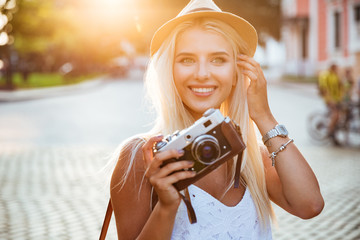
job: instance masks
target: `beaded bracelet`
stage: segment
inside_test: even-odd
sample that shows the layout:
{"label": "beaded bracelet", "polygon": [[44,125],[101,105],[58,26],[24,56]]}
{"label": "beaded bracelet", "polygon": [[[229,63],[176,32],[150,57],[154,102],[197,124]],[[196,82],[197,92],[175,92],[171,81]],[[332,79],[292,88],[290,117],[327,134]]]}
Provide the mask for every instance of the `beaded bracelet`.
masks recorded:
{"label": "beaded bracelet", "polygon": [[295,141],[293,140],[295,139],[290,139],[289,141],[282,145],[280,147],[277,151],[271,153],[269,156],[271,158],[272,162],[272,166],[275,166],[275,159],[278,153],[284,150],[287,146],[289,144]]}

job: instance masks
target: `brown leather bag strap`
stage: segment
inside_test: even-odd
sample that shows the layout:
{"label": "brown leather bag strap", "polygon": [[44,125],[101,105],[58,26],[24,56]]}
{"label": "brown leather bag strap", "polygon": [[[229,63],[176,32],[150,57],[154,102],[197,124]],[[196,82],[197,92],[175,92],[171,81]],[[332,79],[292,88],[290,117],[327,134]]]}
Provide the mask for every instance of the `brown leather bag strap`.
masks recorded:
{"label": "brown leather bag strap", "polygon": [[106,213],[103,224],[100,235],[99,240],[105,240],[107,232],[111,218],[113,210],[112,204],[110,198],[108,205]]}

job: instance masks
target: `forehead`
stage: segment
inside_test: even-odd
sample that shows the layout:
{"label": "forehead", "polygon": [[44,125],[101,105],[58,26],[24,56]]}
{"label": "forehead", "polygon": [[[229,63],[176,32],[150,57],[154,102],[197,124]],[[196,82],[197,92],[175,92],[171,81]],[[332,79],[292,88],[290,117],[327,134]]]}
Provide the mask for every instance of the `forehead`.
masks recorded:
{"label": "forehead", "polygon": [[221,34],[213,30],[205,29],[198,27],[193,27],[186,30],[179,35],[177,39],[175,48],[175,52],[183,51],[187,52],[210,51],[218,52],[219,51],[225,51],[231,53],[232,51],[232,47],[229,41]]}

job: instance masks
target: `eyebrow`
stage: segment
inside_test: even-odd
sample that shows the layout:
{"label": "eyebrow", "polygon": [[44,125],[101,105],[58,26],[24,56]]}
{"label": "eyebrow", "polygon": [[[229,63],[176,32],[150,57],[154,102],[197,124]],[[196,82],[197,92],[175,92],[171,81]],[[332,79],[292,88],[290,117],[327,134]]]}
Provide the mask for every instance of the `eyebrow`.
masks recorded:
{"label": "eyebrow", "polygon": [[[225,55],[230,56],[230,54],[228,52],[224,51],[220,51],[216,52],[210,53],[211,56],[220,55]],[[196,54],[189,52],[182,52],[178,53],[175,57],[184,56],[182,55],[187,56],[192,56]]]}
{"label": "eyebrow", "polygon": [[230,56],[230,54],[228,52],[224,51],[221,51],[217,52],[211,53],[211,55],[225,55]]}

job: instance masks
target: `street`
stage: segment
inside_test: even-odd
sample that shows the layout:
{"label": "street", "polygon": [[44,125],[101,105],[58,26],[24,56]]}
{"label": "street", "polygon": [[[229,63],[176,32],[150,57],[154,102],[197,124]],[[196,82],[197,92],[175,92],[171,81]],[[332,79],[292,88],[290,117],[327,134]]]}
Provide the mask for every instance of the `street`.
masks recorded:
{"label": "street", "polygon": [[[143,96],[142,73],[135,73],[127,79],[115,80],[108,80],[98,87],[80,91],[67,95],[26,101],[0,102],[0,239],[98,239],[109,196],[105,178],[101,171],[118,144],[125,139],[135,134],[147,131],[151,126],[154,116],[148,108]],[[301,239],[353,240],[360,239],[360,149],[336,148],[328,144],[320,145],[311,140],[306,130],[306,119],[311,112],[322,110],[324,107],[313,85],[285,84],[274,82],[269,85],[269,101],[272,111],[278,122],[287,126],[289,134],[308,161],[318,178],[325,201],[325,208],[318,217],[308,220],[301,220],[274,206],[278,222],[273,228],[273,236],[274,240]],[[116,231],[113,218],[109,230],[107,239],[116,239]]]}

